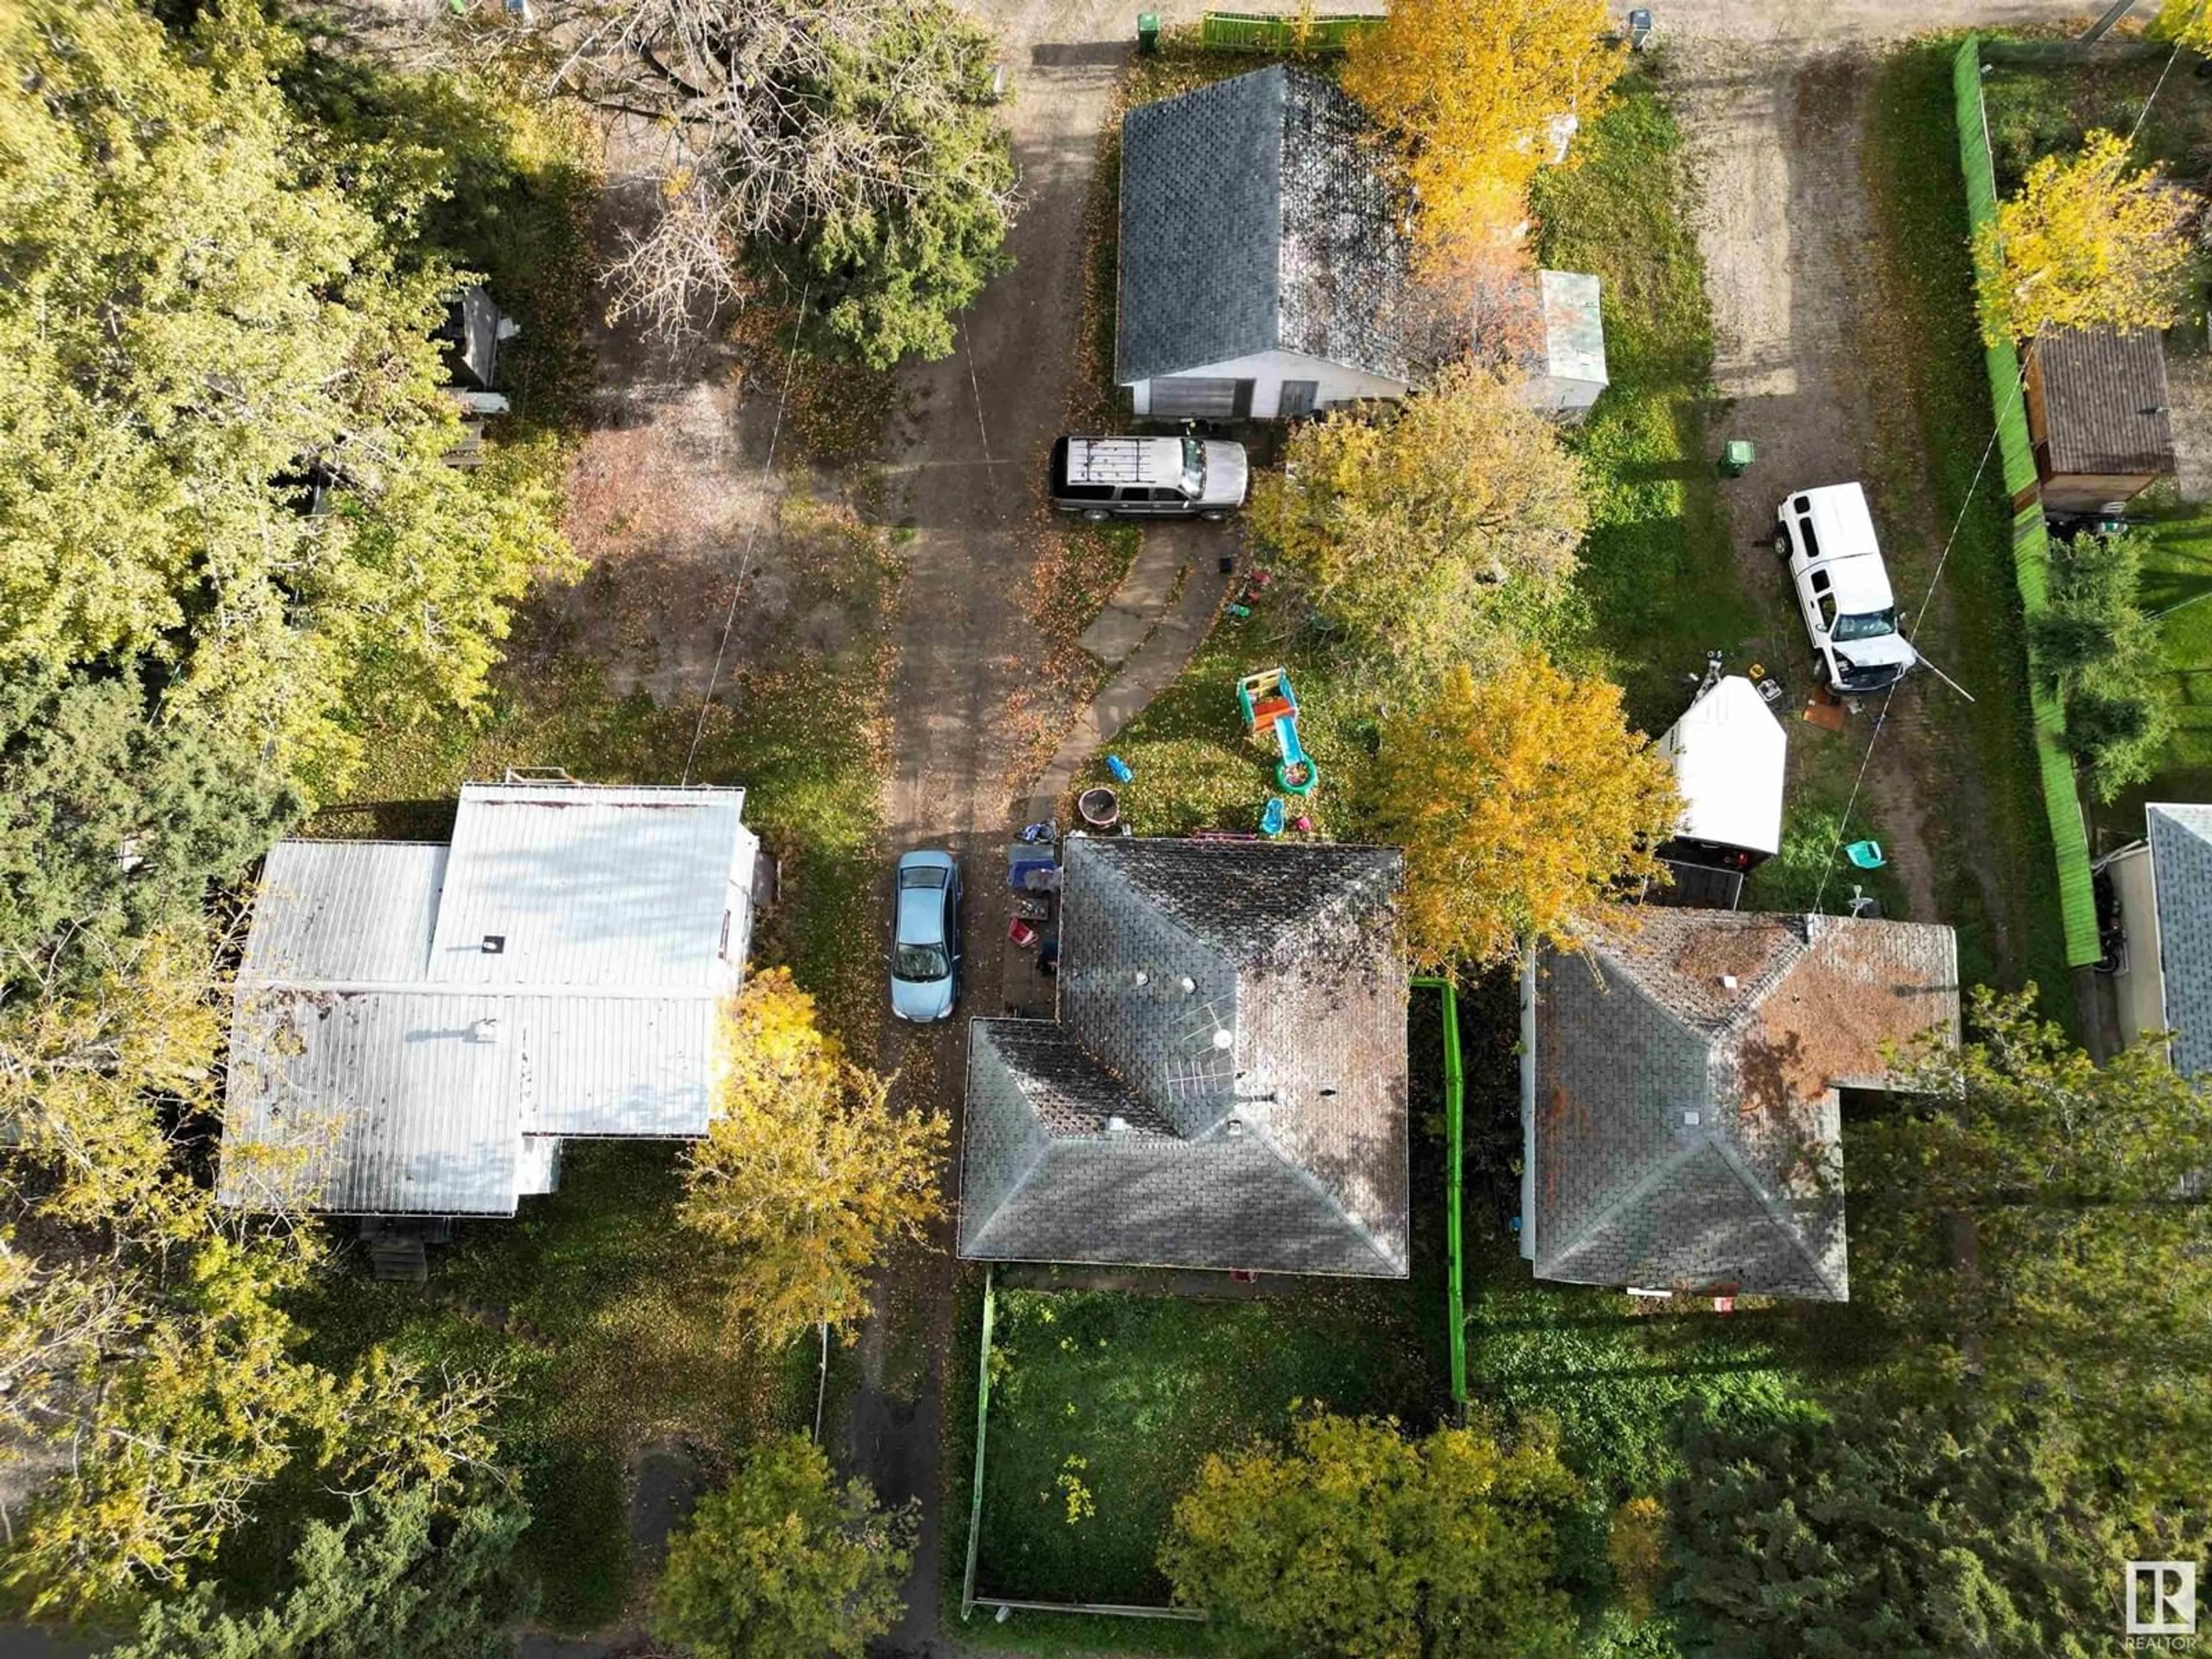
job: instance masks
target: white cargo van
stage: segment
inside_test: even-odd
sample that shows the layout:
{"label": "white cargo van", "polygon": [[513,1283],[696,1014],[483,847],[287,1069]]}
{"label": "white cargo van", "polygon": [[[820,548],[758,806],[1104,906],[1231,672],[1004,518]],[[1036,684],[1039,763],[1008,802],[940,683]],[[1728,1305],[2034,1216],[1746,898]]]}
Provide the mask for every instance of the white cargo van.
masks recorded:
{"label": "white cargo van", "polygon": [[1881,690],[1895,684],[1919,659],[1899,630],[1898,611],[1863,491],[1857,483],[1800,490],[1778,507],[1777,551],[1786,560],[1797,603],[1814,648],[1815,679],[1844,694]]}

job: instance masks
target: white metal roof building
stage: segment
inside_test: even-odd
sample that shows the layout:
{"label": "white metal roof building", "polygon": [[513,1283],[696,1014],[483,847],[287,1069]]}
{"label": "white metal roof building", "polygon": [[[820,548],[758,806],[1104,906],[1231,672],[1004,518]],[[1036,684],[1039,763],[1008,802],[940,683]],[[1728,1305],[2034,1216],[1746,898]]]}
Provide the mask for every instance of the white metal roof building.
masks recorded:
{"label": "white metal roof building", "polygon": [[1545,270],[1536,273],[1536,289],[1542,324],[1542,346],[1535,354],[1522,394],[1533,406],[1554,415],[1577,419],[1591,407],[1609,383],[1604,339],[1599,279],[1592,275]]}
{"label": "white metal roof building", "polygon": [[1764,858],[1779,852],[1784,814],[1787,739],[1783,727],[1751,680],[1742,676],[1726,676],[1702,693],[1661,741],[1685,805],[1676,836],[1705,847],[1739,849]]}
{"label": "white metal roof building", "polygon": [[452,843],[284,841],[269,854],[236,988],[220,1199],[246,1209],[300,1206],[331,1212],[378,1215],[507,1215],[524,1194],[552,1190],[563,1137],[690,1138],[706,1132],[718,1082],[720,1006],[738,988],[750,938],[757,838],[742,823],[743,790],[514,783],[465,787]]}

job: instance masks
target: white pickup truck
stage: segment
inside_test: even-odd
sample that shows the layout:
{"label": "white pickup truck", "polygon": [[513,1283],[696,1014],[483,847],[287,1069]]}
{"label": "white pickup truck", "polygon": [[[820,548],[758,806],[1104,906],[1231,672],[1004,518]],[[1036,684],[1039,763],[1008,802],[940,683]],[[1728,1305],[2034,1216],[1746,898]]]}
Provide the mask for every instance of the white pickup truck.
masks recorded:
{"label": "white pickup truck", "polygon": [[1814,648],[1815,679],[1843,693],[1865,693],[1894,685],[1920,659],[1899,630],[1896,605],[1863,488],[1852,483],[1796,492],[1778,507],[1777,552],[1786,561],[1798,605]]}

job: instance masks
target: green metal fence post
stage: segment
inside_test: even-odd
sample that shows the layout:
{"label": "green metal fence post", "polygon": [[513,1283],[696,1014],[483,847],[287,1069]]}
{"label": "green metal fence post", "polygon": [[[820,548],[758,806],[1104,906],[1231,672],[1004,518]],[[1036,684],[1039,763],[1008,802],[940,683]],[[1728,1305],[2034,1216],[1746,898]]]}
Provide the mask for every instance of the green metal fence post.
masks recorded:
{"label": "green metal fence post", "polygon": [[961,1614],[963,1622],[969,1617],[975,1603],[975,1587],[980,1537],[980,1520],[984,1486],[986,1440],[990,1388],[990,1358],[994,1336],[994,1300],[993,1270],[987,1266],[982,1314],[977,1388],[976,1430],[971,1510],[966,1547]]}
{"label": "green metal fence post", "polygon": [[1464,1126],[1464,1083],[1455,986],[1449,979],[1422,975],[1411,981],[1418,988],[1437,989],[1441,994],[1447,1149],[1446,1193],[1447,1308],[1451,1396],[1455,1403],[1463,1407],[1467,1402],[1462,1224]]}
{"label": "green metal fence post", "polygon": [[[2057,894],[2069,966],[2094,966],[2104,955],[2095,910],[2091,861],[2073,761],[2066,746],[2064,708],[2045,676],[2038,672],[2029,649],[2029,712],[2045,815],[2052,839]],[[1984,347],[2002,468],[2013,515],[2011,539],[2014,577],[2025,616],[2032,622],[2047,609],[2048,543],[2023,394],[2024,380],[2018,352],[2009,340]],[[1996,182],[1981,82],[1982,52],[1979,36],[1968,35],[1953,61],[1954,118],[1970,231],[1974,234],[1978,264],[1980,232],[1997,216]]]}

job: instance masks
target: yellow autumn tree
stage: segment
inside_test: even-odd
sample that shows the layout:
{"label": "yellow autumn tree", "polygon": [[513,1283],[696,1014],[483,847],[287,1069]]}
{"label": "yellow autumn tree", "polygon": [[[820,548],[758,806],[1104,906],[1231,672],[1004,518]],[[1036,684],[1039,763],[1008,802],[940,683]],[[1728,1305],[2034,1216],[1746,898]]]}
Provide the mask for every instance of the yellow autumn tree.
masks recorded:
{"label": "yellow autumn tree", "polygon": [[1623,47],[1607,36],[1611,21],[1607,0],[1395,0],[1382,25],[1353,36],[1343,83],[1389,132],[1403,155],[1419,205],[1419,234],[1425,263],[1436,274],[1492,263],[1524,220],[1528,185],[1552,150],[1551,122],[1571,113],[1588,124],[1626,64]]}
{"label": "yellow autumn tree", "polygon": [[1975,252],[1983,331],[1990,344],[2030,338],[2046,327],[2164,328],[2175,321],[2188,297],[2193,252],[2190,231],[2197,210],[2190,193],[2171,185],[2157,167],[2130,170],[2129,141],[2106,131],[2089,132],[2078,155],[2043,157],[2030,168],[2020,193],[1999,205],[1996,216],[1977,233]]}
{"label": "yellow autumn tree", "polygon": [[1522,938],[1571,940],[1576,916],[1604,899],[1618,884],[1661,874],[1653,849],[1668,836],[1681,810],[1665,759],[1626,723],[1619,688],[1603,680],[1570,678],[1535,652],[1525,652],[1483,680],[1460,666],[1427,703],[1387,719],[1369,780],[1370,824],[1379,836],[1403,846],[1407,860],[1406,927],[1413,953],[1427,968],[1493,964],[1510,958]]}
{"label": "yellow autumn tree", "polygon": [[2212,53],[2212,0],[2164,0],[2151,31],[2154,37],[2201,52]]}
{"label": "yellow autumn tree", "polygon": [[743,1264],[729,1291],[732,1317],[764,1340],[779,1340],[820,1322],[854,1325],[867,1311],[865,1278],[883,1246],[899,1238],[919,1240],[942,1211],[937,1173],[947,1141],[942,1116],[896,1112],[889,1101],[889,1081],[850,1060],[836,1037],[821,1030],[813,1000],[781,968],[754,975],[729,1012],[726,1026],[728,1067],[715,1122],[689,1154],[680,1219],[709,1237],[739,1247]]}

